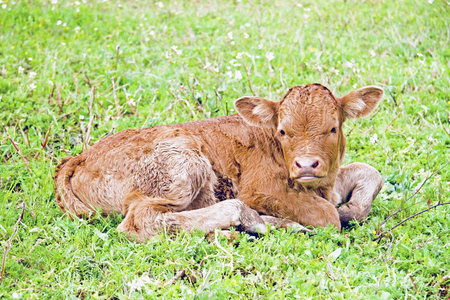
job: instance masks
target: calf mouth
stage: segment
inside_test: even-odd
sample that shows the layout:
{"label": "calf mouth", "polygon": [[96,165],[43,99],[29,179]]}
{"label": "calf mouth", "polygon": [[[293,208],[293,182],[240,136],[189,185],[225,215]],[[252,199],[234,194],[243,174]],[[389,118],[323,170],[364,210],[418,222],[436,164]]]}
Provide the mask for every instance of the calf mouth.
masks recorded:
{"label": "calf mouth", "polygon": [[303,175],[298,175],[293,178],[295,180],[300,183],[308,183],[315,182],[319,181],[325,177],[326,176],[317,176],[313,174],[301,174]]}

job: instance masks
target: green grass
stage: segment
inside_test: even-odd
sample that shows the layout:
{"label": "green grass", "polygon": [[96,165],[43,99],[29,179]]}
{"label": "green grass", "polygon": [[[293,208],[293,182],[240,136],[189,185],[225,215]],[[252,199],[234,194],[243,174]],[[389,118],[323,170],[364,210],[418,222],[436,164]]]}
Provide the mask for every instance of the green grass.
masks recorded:
{"label": "green grass", "polygon": [[[0,133],[0,245],[5,247],[22,210],[16,208],[25,200],[26,210],[6,257],[5,276],[0,287],[0,298],[44,299],[79,298],[91,299],[166,298],[240,298],[389,299],[449,298],[450,246],[449,206],[440,206],[405,223],[379,242],[373,242],[380,223],[417,189],[422,181],[450,159],[450,27],[450,5],[445,1],[215,1],[189,1],[165,2],[161,7],[151,1],[31,1],[2,1],[0,7],[0,120],[5,124]],[[340,96],[366,84],[383,86],[387,96],[372,117],[345,124],[349,139],[345,164],[356,161],[370,163],[383,174],[385,186],[374,203],[368,222],[336,233],[330,229],[318,229],[316,235],[307,236],[276,231],[255,240],[242,233],[236,241],[219,240],[221,247],[205,240],[202,233],[167,236],[163,233],[157,240],[144,245],[135,244],[116,232],[120,217],[70,221],[62,215],[54,200],[52,174],[61,157],[81,153],[91,120],[90,144],[111,133],[130,128],[188,121],[232,113],[233,101],[243,95],[255,94],[278,100],[292,85],[322,82]],[[388,221],[385,230],[412,214],[427,208],[427,203],[450,202],[450,165],[429,180],[414,198],[404,205],[405,210]],[[9,133],[28,161],[30,173],[4,131]],[[187,274],[168,286],[162,286],[181,269]],[[115,83],[119,114],[115,104],[112,79]],[[144,284],[132,292],[132,281]],[[89,105],[94,88],[95,98],[90,112]],[[337,259],[329,253],[341,250]],[[42,147],[48,131],[47,144]]]}

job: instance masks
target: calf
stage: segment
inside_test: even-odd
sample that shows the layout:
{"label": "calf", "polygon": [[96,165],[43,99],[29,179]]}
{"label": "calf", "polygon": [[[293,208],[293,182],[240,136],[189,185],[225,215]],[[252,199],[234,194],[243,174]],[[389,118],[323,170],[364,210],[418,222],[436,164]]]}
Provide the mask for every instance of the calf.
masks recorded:
{"label": "calf", "polygon": [[345,119],[364,117],[373,111],[383,96],[383,90],[373,86],[358,89],[341,98],[336,97],[325,87],[319,84],[292,87],[280,102],[274,102],[258,97],[245,96],[235,101],[237,114],[189,123],[158,126],[137,130],[124,130],[100,141],[76,157],[66,157],[56,169],[55,180],[56,199],[60,208],[72,217],[87,216],[99,208],[104,214],[117,213],[126,216],[117,229],[142,242],[154,235],[164,227],[169,231],[198,229],[210,232],[217,228],[237,226],[248,232],[266,231],[265,222],[301,228],[299,224],[326,227],[329,223],[341,229],[341,222],[348,222],[353,219],[360,220],[367,216],[372,202],[383,185],[378,172],[369,165],[358,163],[339,167],[344,157],[346,141],[341,128]]}

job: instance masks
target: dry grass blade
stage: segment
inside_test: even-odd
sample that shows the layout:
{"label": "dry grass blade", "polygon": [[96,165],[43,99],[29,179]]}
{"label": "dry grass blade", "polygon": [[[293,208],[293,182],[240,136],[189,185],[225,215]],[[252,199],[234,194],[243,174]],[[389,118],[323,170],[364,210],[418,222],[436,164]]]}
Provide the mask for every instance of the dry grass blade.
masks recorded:
{"label": "dry grass blade", "polygon": [[175,276],[165,283],[164,282],[163,287],[166,287],[171,285],[175,283],[176,281],[176,280],[185,275],[185,270],[183,269],[181,270],[175,274]]}
{"label": "dry grass blade", "polygon": [[6,261],[6,256],[9,249],[10,249],[12,240],[16,234],[18,230],[18,225],[22,220],[24,215],[25,207],[25,202],[23,202],[22,205],[22,211],[18,219],[15,224],[13,233],[12,234],[8,240],[6,245],[4,251],[2,262],[2,265],[0,273],[0,285],[2,282],[4,277],[4,273]]}
{"label": "dry grass blade", "polygon": [[32,173],[32,171],[26,159],[23,155],[21,151],[11,137],[5,127],[4,123],[2,123],[2,125],[6,134],[14,147],[16,150],[20,155],[28,170]]}

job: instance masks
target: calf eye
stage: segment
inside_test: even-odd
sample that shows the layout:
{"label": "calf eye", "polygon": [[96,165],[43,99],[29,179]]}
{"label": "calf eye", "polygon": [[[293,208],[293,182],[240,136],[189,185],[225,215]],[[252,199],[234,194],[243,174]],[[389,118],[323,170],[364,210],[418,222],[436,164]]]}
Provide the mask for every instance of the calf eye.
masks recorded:
{"label": "calf eye", "polygon": [[336,129],[337,128],[333,127],[330,132],[332,133],[336,133]]}
{"label": "calf eye", "polygon": [[280,130],[279,132],[281,136],[284,136],[285,135],[285,131],[284,130]]}

